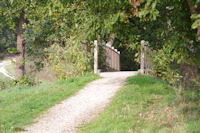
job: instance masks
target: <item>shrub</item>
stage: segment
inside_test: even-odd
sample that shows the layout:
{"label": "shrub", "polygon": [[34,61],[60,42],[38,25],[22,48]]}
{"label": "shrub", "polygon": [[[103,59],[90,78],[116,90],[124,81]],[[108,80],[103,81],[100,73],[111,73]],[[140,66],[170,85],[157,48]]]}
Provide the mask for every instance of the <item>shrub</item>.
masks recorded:
{"label": "shrub", "polygon": [[14,85],[15,83],[15,86],[33,86],[38,84],[38,82],[37,82],[32,78],[25,76],[26,77],[22,77],[19,81],[15,81]]}
{"label": "shrub", "polygon": [[6,89],[12,87],[16,85],[16,81],[12,80],[9,80],[5,81],[0,81],[0,90]]}
{"label": "shrub", "polygon": [[91,58],[91,54],[85,50],[84,49],[82,46],[83,44],[76,42],[78,43],[73,43],[73,42],[70,38],[69,40],[65,40],[65,43],[67,43],[63,46],[59,45],[56,43],[49,47],[44,50],[48,53],[48,61],[47,65],[51,67],[53,71],[57,72],[56,73],[56,76],[60,79],[65,79],[76,76],[83,75],[87,72],[91,70],[91,64],[90,60]]}
{"label": "shrub", "polygon": [[163,46],[163,48],[158,50],[157,51],[155,55],[153,57],[153,63],[154,69],[153,74],[158,77],[162,78],[162,79],[167,81],[171,84],[176,85],[181,78],[181,76],[179,72],[178,65],[179,61],[177,62],[178,57],[176,51],[171,47],[167,46]]}
{"label": "shrub", "polygon": [[0,82],[0,90],[7,88],[6,87],[6,86],[5,82],[1,81]]}
{"label": "shrub", "polygon": [[34,79],[26,76],[22,78],[18,81],[14,80],[2,81],[0,81],[0,90],[6,89],[9,88],[16,86],[32,86],[40,84],[40,82],[35,80],[36,79]]}

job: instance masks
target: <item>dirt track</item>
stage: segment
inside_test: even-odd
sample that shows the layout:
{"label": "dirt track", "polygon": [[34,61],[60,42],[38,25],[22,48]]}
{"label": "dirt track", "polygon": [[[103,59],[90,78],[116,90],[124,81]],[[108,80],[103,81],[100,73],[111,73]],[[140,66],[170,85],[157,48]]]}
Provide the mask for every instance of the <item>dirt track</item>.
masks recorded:
{"label": "dirt track", "polygon": [[132,76],[137,74],[137,72],[114,72],[112,73],[102,73],[100,74],[103,78],[92,82],[88,84],[85,88],[81,90],[76,94],[68,99],[65,100],[59,104],[58,104],[53,107],[41,117],[36,119],[34,124],[31,126],[26,128],[26,133],[74,133],[77,131],[77,127],[78,127],[84,123],[89,121],[98,116],[99,113],[103,111],[105,107],[109,104],[112,98],[120,88],[124,85],[127,78],[127,77]]}

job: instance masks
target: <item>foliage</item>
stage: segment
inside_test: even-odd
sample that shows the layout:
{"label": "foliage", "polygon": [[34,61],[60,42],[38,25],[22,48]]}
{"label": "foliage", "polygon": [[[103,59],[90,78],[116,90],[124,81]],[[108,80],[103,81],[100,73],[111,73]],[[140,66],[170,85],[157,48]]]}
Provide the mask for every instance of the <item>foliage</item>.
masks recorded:
{"label": "foliage", "polygon": [[69,43],[62,47],[63,46],[57,45],[55,44],[45,50],[48,54],[48,62],[47,62],[50,67],[52,67],[52,70],[55,70],[56,74],[59,79],[64,79],[80,75],[84,75],[86,71],[90,71],[91,69],[90,61],[91,55],[85,51],[84,50],[81,46],[75,43],[71,43],[73,42],[70,40],[68,42],[68,40],[65,42]]}
{"label": "foliage", "polygon": [[[136,3],[127,1],[117,1],[113,2],[103,1],[90,1],[87,3],[81,2],[85,5],[80,5],[83,9],[86,20],[82,18],[82,22],[86,23],[90,27],[85,27],[81,29],[84,33],[88,33],[84,38],[89,41],[96,39],[104,41],[108,40],[111,33],[115,33],[116,37],[120,42],[120,45],[134,50],[138,50],[140,44],[140,40],[145,40],[149,42],[151,48],[156,51],[159,55],[155,56],[156,60],[154,65],[158,68],[160,67],[165,68],[167,67],[167,70],[162,69],[163,71],[162,75],[160,75],[163,79],[167,80],[173,84],[179,80],[181,76],[178,69],[179,69],[180,64],[185,63],[191,64],[196,62],[198,58],[200,46],[196,38],[197,32],[191,28],[193,23],[190,18],[191,14],[187,1],[168,0],[164,1],[156,0],[147,0],[142,2],[138,1]],[[162,57],[162,51],[166,51],[170,51],[168,55],[165,55],[166,59],[165,58],[166,63],[162,66],[158,63],[158,59],[164,59],[157,57]],[[138,17],[136,12],[136,8],[138,8]],[[78,27],[83,26],[80,22]],[[197,5],[199,2],[193,2]],[[96,5],[92,8],[91,5]],[[98,15],[94,15],[95,12]]]}
{"label": "foliage", "polygon": [[[163,46],[163,48],[157,51],[155,55],[153,55],[153,62],[154,68],[153,73],[158,77],[160,77],[165,80],[174,85],[178,85],[177,84],[179,80],[180,82],[181,76],[178,69],[179,68],[178,65],[182,62],[181,58],[182,59],[181,55],[177,55],[179,54],[176,50],[178,49],[174,49],[171,45],[166,45],[168,46]],[[176,60],[179,59],[178,61]],[[179,64],[176,63],[178,62]]]}
{"label": "foliage", "polygon": [[86,75],[88,76],[80,77],[75,77],[71,79],[65,80],[61,80],[54,83],[44,83],[38,86],[21,86],[0,91],[0,126],[1,124],[0,132],[16,132],[23,131],[23,128],[27,125],[33,122],[34,119],[53,106],[58,103],[74,94],[88,83],[98,78],[100,78],[96,75]]}
{"label": "foliage", "polygon": [[0,74],[0,90],[12,87],[16,84],[15,83],[13,80],[9,80],[11,79],[7,77],[1,73]]}
{"label": "foliage", "polygon": [[36,83],[38,82],[33,79],[29,77],[26,77],[26,76],[22,78],[17,81],[16,80],[15,86],[32,86],[37,85],[40,83]]}
{"label": "foliage", "polygon": [[[24,77],[19,79],[18,81],[11,79],[0,73],[0,89],[1,87],[0,91],[2,89],[6,89],[13,88],[15,86],[32,86],[39,85],[41,82],[37,79],[35,78],[37,77],[32,77],[29,75],[30,76],[25,75]],[[12,62],[12,64],[5,67],[5,68],[10,75],[14,75],[14,70],[15,66]]]}
{"label": "foliage", "polygon": [[[91,54],[84,49],[83,38],[81,38],[80,34],[76,33],[77,29],[77,25],[82,21],[76,20],[80,18],[76,12],[77,6],[77,2],[62,3],[61,1],[58,0],[47,3],[45,7],[39,7],[42,8],[42,12],[37,12],[31,15],[39,19],[34,19],[30,18],[30,23],[26,24],[26,30],[24,34],[25,39],[27,43],[27,52],[28,58],[35,60],[37,65],[41,61],[45,66],[47,65],[51,67],[57,73],[57,77],[63,79],[78,75],[82,75],[87,72],[91,70]],[[86,43],[89,45],[89,42]]]}
{"label": "foliage", "polygon": [[[183,1],[171,0],[130,0],[111,0],[97,1],[91,0],[83,1],[75,0],[63,1],[57,0],[51,1],[47,0],[43,1],[39,1],[33,0],[29,2],[24,0],[20,1],[7,0],[3,0],[0,5],[1,16],[6,19],[2,21],[1,26],[5,23],[10,26],[10,29],[16,29],[17,19],[22,10],[24,11],[27,22],[24,26],[26,30],[25,29],[24,37],[26,41],[26,47],[28,59],[33,60],[37,63],[44,64],[48,61],[48,64],[57,69],[58,77],[64,78],[70,76],[75,75],[79,70],[81,74],[91,70],[91,69],[92,52],[90,49],[88,53],[82,50],[82,46],[85,42],[89,48],[92,48],[93,40],[98,40],[101,42],[107,42],[111,34],[115,33],[115,37],[120,43],[117,48],[131,49],[133,55],[134,56],[136,50],[139,50],[141,39],[149,42],[151,48],[161,53],[160,51],[166,51],[168,45],[170,45],[170,49],[173,57],[173,63],[178,64],[188,62],[189,59],[192,63],[196,63],[199,57],[198,52],[200,48],[199,42],[197,42],[197,34],[196,29],[199,23],[199,15],[192,14],[190,11],[187,0]],[[191,0],[192,4],[199,10],[199,0]],[[177,68],[172,72],[173,70],[171,63],[168,63],[169,73],[173,73],[177,73]],[[58,53],[53,52],[52,48],[55,48],[62,53],[65,57],[62,59]],[[65,73],[66,68],[70,69],[74,68],[73,73],[69,74]],[[162,76],[167,77],[173,77],[168,75],[168,71],[162,74]],[[69,66],[62,62],[67,59]],[[76,63],[80,57],[80,64]],[[192,46],[193,48],[195,52],[190,51]],[[60,57],[55,60],[51,57]],[[181,54],[181,63],[179,58]],[[130,55],[128,58],[133,59]],[[72,59],[75,55],[76,59]],[[177,74],[170,74],[175,76]],[[172,62],[170,60],[166,62]]]}
{"label": "foliage", "polygon": [[1,81],[0,82],[0,90],[7,88],[6,87],[6,86],[5,82]]}
{"label": "foliage", "polygon": [[5,25],[2,29],[2,33],[0,33],[0,52],[6,51],[8,49],[6,48],[11,48],[16,47],[16,33],[8,28],[10,27]]}
{"label": "foliage", "polygon": [[11,88],[15,86],[30,86],[39,85],[39,81],[37,81],[33,79],[26,77],[25,77],[21,78],[21,79],[17,81],[13,80],[0,81],[0,90],[7,89]]}
{"label": "foliage", "polygon": [[191,17],[192,20],[194,20],[194,24],[193,22],[192,27],[194,29],[198,28],[198,27],[200,24],[200,14],[193,14]]}
{"label": "foliage", "polygon": [[190,64],[195,64],[199,66],[197,63],[199,55],[199,51],[200,47],[199,43],[196,38],[197,32],[191,28],[193,24],[190,18],[191,15],[187,1],[165,0],[167,1],[148,0],[143,3],[144,7],[142,5],[140,8],[140,18],[142,18],[143,24],[145,28],[145,31],[143,36],[144,40],[148,41],[152,50],[156,51],[156,53],[153,57],[155,70],[154,73],[155,75],[164,79],[173,84],[177,83],[183,75],[181,75],[180,70],[180,66],[185,63]]}

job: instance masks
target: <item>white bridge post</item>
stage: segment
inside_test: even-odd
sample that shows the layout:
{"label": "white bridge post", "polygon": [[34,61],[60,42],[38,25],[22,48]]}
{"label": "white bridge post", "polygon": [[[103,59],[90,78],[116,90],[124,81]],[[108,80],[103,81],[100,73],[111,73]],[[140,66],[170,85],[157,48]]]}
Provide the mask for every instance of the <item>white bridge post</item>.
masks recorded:
{"label": "white bridge post", "polygon": [[95,45],[94,50],[94,73],[97,74],[98,72],[98,42],[96,39],[94,42],[94,47]]}
{"label": "white bridge post", "polygon": [[144,74],[145,70],[144,71],[145,67],[144,69],[145,61],[145,42],[143,39],[141,42],[141,58],[140,69],[140,73],[143,74]]}

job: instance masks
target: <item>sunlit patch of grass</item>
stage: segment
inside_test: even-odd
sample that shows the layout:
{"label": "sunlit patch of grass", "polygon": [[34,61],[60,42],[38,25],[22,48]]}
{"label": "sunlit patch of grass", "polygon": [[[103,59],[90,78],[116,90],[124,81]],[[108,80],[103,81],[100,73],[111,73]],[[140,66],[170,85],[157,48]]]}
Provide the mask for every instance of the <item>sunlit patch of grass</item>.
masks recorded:
{"label": "sunlit patch of grass", "polygon": [[10,80],[10,79],[1,73],[0,74],[0,81],[5,82],[9,80]]}
{"label": "sunlit patch of grass", "polygon": [[4,131],[6,131],[6,133],[11,132],[16,132],[23,129],[26,125],[32,123],[34,118],[35,118],[48,109],[54,105],[69,97],[78,91],[82,88],[89,82],[98,78],[100,78],[96,75],[86,75],[88,76],[80,77],[76,77],[71,79],[58,81],[54,83],[44,83],[39,86],[35,86],[31,87],[28,86],[24,87],[20,87],[7,89],[0,91],[0,133]]}
{"label": "sunlit patch of grass", "polygon": [[15,74],[15,64],[11,63],[11,64],[5,67],[5,68],[8,72],[10,75],[14,76]]}
{"label": "sunlit patch of grass", "polygon": [[[80,132],[87,133],[130,133],[151,132],[149,133],[156,132],[168,133],[175,132],[179,133],[190,132],[200,132],[200,127],[198,126],[200,123],[200,105],[200,98],[198,93],[191,90],[185,90],[187,95],[183,97],[184,101],[177,101],[176,93],[173,88],[163,81],[150,76],[138,75],[128,79],[127,84],[114,98],[112,102],[106,110],[95,120],[85,125],[80,128]],[[180,103],[186,103],[184,105]]]}

